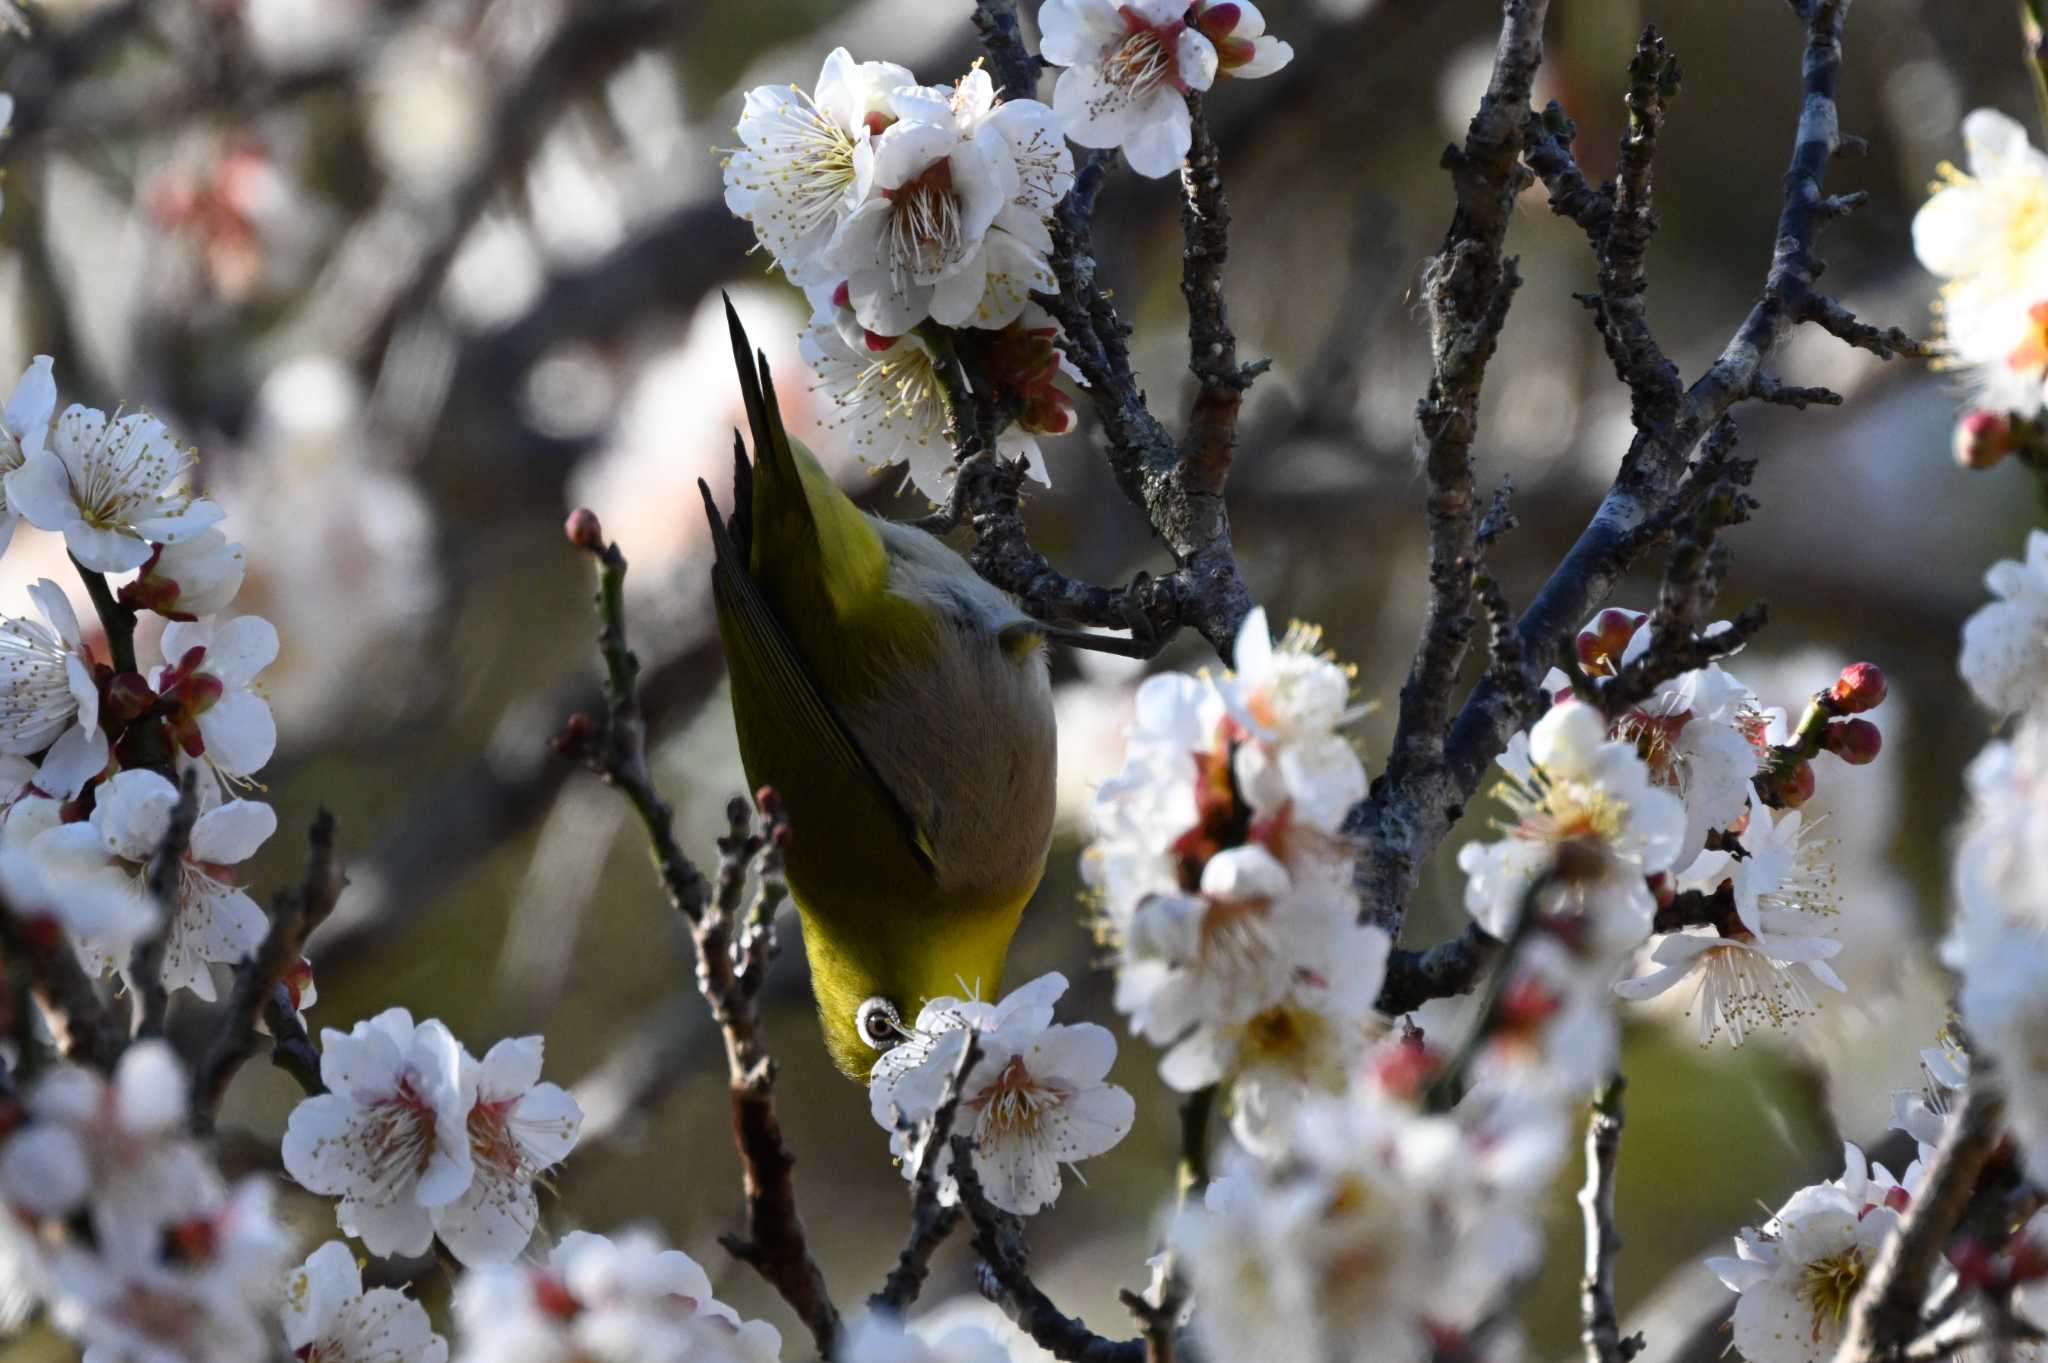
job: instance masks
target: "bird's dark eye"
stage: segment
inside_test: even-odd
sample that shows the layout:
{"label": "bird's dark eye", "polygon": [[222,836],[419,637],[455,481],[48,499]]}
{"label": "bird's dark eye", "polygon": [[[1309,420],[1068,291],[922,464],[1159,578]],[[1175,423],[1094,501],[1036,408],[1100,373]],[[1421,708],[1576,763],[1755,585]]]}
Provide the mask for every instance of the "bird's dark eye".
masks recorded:
{"label": "bird's dark eye", "polygon": [[857,1010],[855,1020],[857,1032],[865,1043],[877,1051],[889,1050],[901,1041],[903,1032],[899,1009],[885,996],[873,996],[864,1001]]}

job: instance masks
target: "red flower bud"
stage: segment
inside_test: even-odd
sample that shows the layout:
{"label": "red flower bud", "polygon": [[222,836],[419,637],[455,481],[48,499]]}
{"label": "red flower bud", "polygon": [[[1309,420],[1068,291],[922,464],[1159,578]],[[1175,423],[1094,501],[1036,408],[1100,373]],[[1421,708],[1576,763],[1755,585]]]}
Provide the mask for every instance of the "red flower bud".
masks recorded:
{"label": "red flower bud", "polygon": [[139,673],[125,672],[112,677],[106,685],[104,704],[107,714],[118,724],[124,724],[149,711],[157,703],[158,695]]}
{"label": "red flower bud", "polygon": [[832,302],[835,308],[842,309],[850,309],[850,280],[842,280],[836,287],[832,294]]}
{"label": "red flower bud", "polygon": [[533,1275],[532,1286],[535,1304],[542,1313],[564,1320],[572,1319],[581,1313],[582,1306],[559,1277],[543,1269]]}
{"label": "red flower bud", "polygon": [[883,335],[872,330],[864,329],[864,343],[869,352],[878,353],[886,352],[897,343],[897,337]]}
{"label": "red flower bud", "polygon": [[587,508],[578,508],[570,514],[565,523],[565,534],[573,545],[588,552],[601,553],[606,546],[600,521],[594,512]]}
{"label": "red flower bud", "polygon": [[1888,688],[1886,677],[1881,668],[1870,662],[1857,662],[1846,667],[1827,695],[1829,700],[1840,713],[1856,714],[1871,710],[1882,704],[1886,697]]}
{"label": "red flower bud", "polygon": [[1958,465],[1967,469],[1979,470],[1993,467],[2018,447],[2012,421],[2007,415],[1985,410],[1967,412],[1956,425],[1953,438],[1953,456]]}
{"label": "red flower bud", "polygon": [[1200,7],[1195,22],[1196,27],[1206,36],[1214,40],[1224,38],[1235,30],[1242,18],[1242,10],[1239,4],[1224,0],[1223,3],[1204,4]]}
{"label": "red flower bud", "polygon": [[1782,808],[1791,809],[1800,808],[1814,796],[1816,785],[1815,777],[1809,762],[1800,762],[1787,773],[1773,782],[1769,794],[1771,802]]}
{"label": "red flower bud", "polygon": [[1964,1286],[1981,1288],[1991,1283],[1995,1275],[1993,1257],[1981,1241],[1974,1237],[1965,1235],[1958,1238],[1947,1251],[1948,1260],[1956,1270]]}
{"label": "red flower bud", "polygon": [[1581,664],[1591,675],[1611,675],[1619,670],[1622,657],[1642,622],[1647,618],[1646,614],[1619,608],[1609,608],[1600,612],[1589,626],[1577,635],[1576,648]]}
{"label": "red flower bud", "polygon": [[2034,1239],[2022,1238],[2015,1241],[2009,1248],[2009,1266],[2007,1274],[2009,1280],[2014,1283],[2030,1282],[2048,1276],[2048,1245]]}
{"label": "red flower bud", "polygon": [[1874,760],[1879,754],[1882,743],[1881,733],[1875,724],[1861,717],[1831,723],[1823,733],[1823,746],[1842,760],[1852,765],[1864,765]]}

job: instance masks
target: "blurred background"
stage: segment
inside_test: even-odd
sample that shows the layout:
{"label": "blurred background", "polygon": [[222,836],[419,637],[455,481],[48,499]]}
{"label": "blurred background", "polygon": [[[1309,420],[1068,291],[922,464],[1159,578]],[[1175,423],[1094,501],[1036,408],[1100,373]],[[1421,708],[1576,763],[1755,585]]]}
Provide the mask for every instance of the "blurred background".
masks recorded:
{"label": "blurred background", "polygon": [[[707,857],[725,799],[742,788],[709,608],[697,476],[722,481],[738,407],[715,298],[730,288],[803,430],[813,414],[795,339],[805,313],[721,205],[718,161],[747,86],[811,80],[835,44],[949,82],[975,58],[966,0],[50,0],[30,7],[30,37],[0,42],[0,86],[16,98],[0,221],[0,374],[52,353],[65,400],[153,410],[192,443],[251,570],[239,607],[274,619],[284,654],[265,676],[283,738],[265,780],[284,829],[254,866],[261,890],[292,877],[316,805],[339,813],[353,885],[312,949],[321,995],[311,1021],[340,1028],[391,1004],[444,1018],[477,1053],[502,1034],[546,1033],[549,1077],[577,1089],[590,1127],[544,1210],[553,1230],[651,1222],[710,1267],[724,1297],[800,1336],[788,1314],[714,1245],[739,1212],[719,1052],[690,983],[682,940],[617,798],[547,751],[563,716],[595,695],[588,574],[559,531],[566,510],[590,504],[633,561],[632,620],[660,730],[660,773],[693,854]],[[1956,393],[1941,376],[1799,333],[1776,366],[1786,380],[1845,392],[1847,409],[1741,414],[1763,512],[1736,533],[1725,610],[1768,598],[1773,627],[1732,669],[1772,703],[1794,707],[1852,656],[1879,660],[1894,679],[1875,767],[1820,766],[1854,992],[1791,1033],[1701,1052],[1682,1007],[1636,1015],[1622,1175],[1623,1311],[1650,1311],[1650,1359],[1715,1356],[1722,1291],[1695,1262],[1802,1182],[1838,1173],[1840,1140],[1876,1141],[1944,1012],[1933,961],[1960,770],[1987,731],[1953,674],[1957,626],[2039,511],[2023,472],[1962,473],[1946,452]],[[1420,620],[1426,556],[1409,425],[1427,366],[1411,285],[1451,211],[1439,157],[1476,105],[1498,17],[1493,0],[1270,0],[1267,21],[1299,54],[1290,68],[1211,99],[1238,221],[1226,286],[1243,352],[1275,360],[1249,401],[1230,500],[1246,578],[1274,615],[1320,621],[1369,699],[1395,696]],[[1718,352],[1762,282],[1798,100],[1798,30],[1780,0],[1553,0],[1543,89],[1579,122],[1579,158],[1596,181],[1612,167],[1626,63],[1645,22],[1667,34],[1686,76],[1662,143],[1650,310],[1665,347],[1691,378]],[[1872,149],[1830,177],[1872,201],[1827,237],[1828,284],[1869,321],[1927,331],[1931,284],[1912,262],[1907,227],[1966,110],[1987,103],[2034,122],[2012,4],[1860,0],[1848,36],[1842,118]],[[1573,292],[1592,287],[1586,243],[1532,192],[1512,235],[1526,281],[1491,373],[1479,450],[1484,482],[1512,476],[1521,525],[1495,553],[1512,599],[1525,600],[1587,518],[1628,440],[1628,403]],[[834,1075],[817,1040],[792,924],[769,1011],[807,1218],[842,1305],[873,1291],[897,1251],[907,1195],[862,1091]],[[1145,1279],[1178,1131],[1146,1046],[1126,1044],[1116,1077],[1139,1096],[1139,1127],[1033,1230],[1042,1284],[1105,1333],[1128,1332],[1114,1292]],[[1136,670],[1092,657],[1060,657],[1062,828],[1009,978],[1065,971],[1072,1014],[1114,1021],[1075,896],[1079,827],[1093,784],[1113,769]],[[1176,422],[1186,388],[1175,184],[1118,178],[1102,196],[1097,237],[1156,409]],[[1070,573],[1110,581],[1166,562],[1108,480],[1085,411],[1081,432],[1046,443],[1053,484],[1027,507],[1036,542]],[[1531,1356],[1558,1357],[1575,1337],[1576,1214],[1560,1188],[1550,1271],[1526,1298]],[[295,1088],[252,1065],[224,1119],[231,1160],[270,1161]],[[0,611],[26,611],[25,583],[64,572],[55,537],[24,531],[0,565]],[[1409,940],[1432,942],[1460,924],[1452,851],[1426,877]],[[899,477],[843,469],[878,509],[918,514]],[[960,1244],[942,1252],[927,1303],[972,1289]],[[396,1266],[438,1312],[447,1286],[432,1266]],[[1370,766],[1387,739],[1386,708],[1361,726]],[[325,1207],[299,1207],[311,1240],[332,1233]],[[1213,663],[1188,639],[1159,665]],[[1648,608],[1654,577],[1617,599]],[[61,1357],[34,1340],[7,1357]]]}

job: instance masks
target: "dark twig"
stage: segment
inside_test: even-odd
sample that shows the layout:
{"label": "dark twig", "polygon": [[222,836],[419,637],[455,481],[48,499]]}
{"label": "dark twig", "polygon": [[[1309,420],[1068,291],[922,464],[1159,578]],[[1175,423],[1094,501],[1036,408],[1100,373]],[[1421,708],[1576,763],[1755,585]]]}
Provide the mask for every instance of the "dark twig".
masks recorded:
{"label": "dark twig", "polygon": [[1221,177],[1220,157],[1210,132],[1201,94],[1191,92],[1186,97],[1192,128],[1190,150],[1182,170],[1183,294],[1189,317],[1190,369],[1199,383],[1181,445],[1183,476],[1202,493],[1220,497],[1232,461],[1243,394],[1265,364],[1240,366],[1223,294],[1223,270],[1229,251],[1230,207]]}
{"label": "dark twig", "polygon": [[940,1157],[950,1151],[950,1139],[966,1078],[982,1055],[978,1033],[971,1027],[966,1030],[961,1054],[931,1115],[924,1123],[915,1148],[910,1237],[881,1289],[869,1297],[868,1308],[902,1315],[914,1304],[928,1276],[931,1257],[958,1224],[963,1214],[958,1206],[941,1205]]}
{"label": "dark twig", "polygon": [[[624,610],[626,560],[616,544],[598,536],[587,547],[598,568],[599,649],[606,668],[608,715],[602,726],[575,722],[555,741],[563,754],[579,758],[630,801],[646,828],[660,881],[672,906],[690,925],[698,986],[725,1041],[734,1139],[742,1163],[747,1233],[720,1237],[727,1250],[760,1273],[805,1323],[821,1356],[830,1360],[837,1346],[841,1320],[809,1246],[794,1187],[794,1162],[773,1099],[776,1067],[759,1032],[757,984],[775,950],[772,910],[781,893],[767,888],[767,878],[780,879],[779,847],[789,835],[774,791],[759,792],[763,831],[756,834],[749,802],[737,798],[727,807],[729,834],[719,841],[721,859],[714,889],[674,841],[671,810],[653,783],[646,752],[647,732],[638,697],[639,661],[627,642]],[[745,911],[746,878],[765,853],[772,858],[763,874],[765,910]]]}
{"label": "dark twig", "polygon": [[83,970],[66,934],[52,919],[21,920],[11,905],[0,904],[0,951],[9,960],[25,963],[33,994],[62,1056],[110,1072],[125,1045],[127,1031],[114,1020],[101,996]]}
{"label": "dark twig", "polygon": [[1397,949],[1390,954],[1385,978],[1375,1008],[1393,1018],[1412,1011],[1431,1000],[1469,993],[1500,953],[1502,944],[1476,924],[1468,924],[1459,935],[1422,951]]}
{"label": "dark twig", "polygon": [[1668,100],[1678,91],[1679,67],[1654,27],[1645,29],[1630,66],[1627,102],[1628,124],[1621,141],[1614,195],[1614,213],[1599,245],[1599,292],[1596,309],[1602,335],[1618,376],[1631,390],[1638,427],[1668,422],[1683,393],[1677,368],[1667,359],[1652,335],[1646,311],[1645,256],[1657,224],[1652,199],[1654,155]]}
{"label": "dark twig", "polygon": [[146,889],[161,918],[157,930],[142,938],[132,951],[126,980],[131,993],[131,1035],[136,1038],[163,1036],[168,1008],[168,993],[162,981],[162,967],[170,930],[179,915],[185,857],[198,813],[197,768],[188,768],[181,777],[178,797],[163,836],[150,861],[146,873]]}
{"label": "dark twig", "polygon": [[[1531,601],[1518,624],[1530,680],[1557,655],[1558,648],[1612,589],[1646,543],[1644,529],[1668,511],[1696,446],[1736,403],[1751,395],[1765,363],[1795,324],[1815,311],[1818,236],[1825,223],[1823,180],[1830,159],[1842,144],[1836,104],[1846,0],[1814,0],[1799,11],[1806,25],[1801,110],[1770,265],[1760,297],[1716,361],[1687,391],[1669,421],[1638,432],[1616,479],[1574,545]],[[1443,840],[1507,742],[1537,712],[1531,700],[1493,678],[1483,678],[1459,711],[1443,749],[1443,762],[1411,769],[1398,784],[1385,776],[1348,825],[1368,842],[1359,864],[1359,886],[1376,920],[1398,929],[1422,863]],[[1894,352],[1919,353],[1908,341]],[[1518,7],[1505,0],[1510,19]]]}
{"label": "dark twig", "polygon": [[1583,1218],[1585,1241],[1585,1273],[1581,1283],[1582,1341],[1588,1363],[1628,1363],[1644,1348],[1642,1335],[1622,1336],[1616,1303],[1615,1272],[1622,1241],[1615,1219],[1616,1171],[1625,1116],[1622,1098],[1627,1080],[1616,1072],[1596,1095],[1588,1123],[1585,1145],[1586,1181],[1578,1196]]}
{"label": "dark twig", "polygon": [[[1176,561],[1173,572],[1117,593],[1059,578],[1017,529],[1004,484],[993,480],[962,490],[979,542],[970,560],[984,577],[1032,604],[1054,599],[1071,622],[1113,629],[1132,628],[1143,618],[1162,641],[1180,626],[1192,626],[1225,658],[1252,603],[1237,564],[1221,487],[1235,433],[1235,406],[1212,388],[1190,430],[1190,459],[1151,410],[1132,370],[1126,340],[1130,330],[1097,282],[1092,240],[1093,205],[1110,158],[1098,153],[1081,159],[1074,185],[1054,217],[1052,266],[1060,288],[1039,298],[1062,328],[1061,349],[1082,375],[1106,440],[1111,473]],[[1193,311],[1189,326],[1201,352],[1190,356],[1199,380],[1243,388],[1257,370],[1238,366],[1223,318],[1219,279],[1227,214],[1212,146],[1190,173],[1186,266]],[[1014,0],[977,0],[976,19],[999,80],[1009,89],[1034,87],[1038,61],[1024,49]],[[1004,533],[982,548],[984,526]],[[955,525],[967,517],[957,508],[949,517]]]}
{"label": "dark twig", "polygon": [[1064,1315],[1030,1277],[1020,1221],[990,1204],[973,1165],[974,1143],[964,1135],[952,1136],[953,1172],[973,1230],[973,1246],[982,1261],[979,1283],[982,1293],[1043,1348],[1065,1363],[1140,1363],[1147,1355],[1143,1339],[1111,1340],[1094,1333],[1081,1320]]}
{"label": "dark twig", "polygon": [[311,1040],[293,1002],[288,986],[281,983],[275,986],[264,1006],[265,1024],[273,1039],[271,1063],[292,1077],[309,1097],[326,1091],[320,1068],[320,1052]]}
{"label": "dark twig", "polygon": [[1542,55],[1542,30],[1549,0],[1503,0],[1501,30],[1492,77],[1461,148],[1448,148],[1443,159],[1456,189],[1456,209],[1442,245],[1424,270],[1422,290],[1430,327],[1432,378],[1416,415],[1418,456],[1428,482],[1427,515],[1430,533],[1429,602],[1419,643],[1400,696],[1397,724],[1386,767],[1365,807],[1368,837],[1360,880],[1368,919],[1398,934],[1402,906],[1376,893],[1378,887],[1405,880],[1403,823],[1428,784],[1441,778],[1447,717],[1472,626],[1471,562],[1476,552],[1478,520],[1472,461],[1483,381],[1519,281],[1514,262],[1503,255],[1515,199],[1531,178],[1521,162],[1530,121],[1529,95]]}
{"label": "dark twig", "polygon": [[[322,808],[309,829],[307,865],[299,886],[274,896],[269,930],[255,954],[237,964],[226,1008],[192,1080],[192,1121],[201,1130],[209,1128],[236,1073],[257,1048],[257,1024],[269,1014],[280,991],[285,995],[285,1010],[294,1013],[283,977],[300,956],[306,936],[330,912],[346,882],[335,860],[335,818]],[[273,1029],[273,1052],[284,1044]]]}
{"label": "dark twig", "polygon": [[1949,1235],[1963,1217],[1979,1178],[1999,1142],[2004,1099],[1993,1083],[1975,1074],[1946,1137],[1926,1165],[1920,1187],[1877,1256],[1850,1307],[1849,1321],[1835,1363],[1874,1363],[1895,1358],[1906,1343],[1919,1336],[1922,1305],[1935,1267],[1941,1262]]}

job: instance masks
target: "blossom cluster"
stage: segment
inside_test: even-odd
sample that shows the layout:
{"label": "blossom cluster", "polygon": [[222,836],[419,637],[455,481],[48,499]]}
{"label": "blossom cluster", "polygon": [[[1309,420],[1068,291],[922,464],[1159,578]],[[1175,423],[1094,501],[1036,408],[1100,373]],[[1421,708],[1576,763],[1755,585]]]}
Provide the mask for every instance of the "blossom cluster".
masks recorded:
{"label": "blossom cluster", "polygon": [[1065,368],[1057,325],[1031,298],[1053,292],[1054,217],[1075,181],[1074,145],[1122,149],[1134,170],[1156,178],[1179,168],[1191,144],[1190,98],[1221,75],[1251,78],[1278,71],[1293,55],[1250,3],[1186,0],[1047,0],[1040,13],[1045,59],[1062,69],[1050,107],[1020,90],[1001,91],[980,65],[951,86],[921,86],[904,66],[831,52],[811,89],[764,85],[748,92],[724,170],[727,207],[747,222],[788,279],[803,288],[814,312],[802,349],[834,414],[826,421],[873,467],[906,462],[915,485],[934,501],[946,501],[951,470],[953,403],[970,375],[1007,414],[996,450],[1049,482],[1036,436],[1066,433],[1074,424],[1073,404],[1053,383]]}
{"label": "blossom cluster", "polygon": [[1333,1360],[1419,1360],[1443,1356],[1499,1306],[1505,1292],[1539,1265],[1543,1250],[1542,1205],[1567,1148],[1567,1114],[1555,1105],[1504,1092],[1470,1094],[1451,1113],[1430,1113],[1404,1082],[1414,1041],[1396,1038],[1344,1094],[1317,1094],[1293,1108],[1270,1156],[1233,1153],[1197,1208],[1184,1212],[1172,1228],[1197,1304],[1193,1325],[1211,1357],[1276,1356]]}
{"label": "blossom cluster", "polygon": [[228,1184],[209,1154],[187,1133],[187,1075],[164,1042],[143,1040],[128,1048],[111,1078],[74,1065],[53,1069],[33,1085],[0,1149],[0,1268],[9,1283],[9,1315],[41,1301],[55,1324],[97,1356],[112,1359],[251,1360],[263,1356],[289,1243],[272,1213],[272,1186],[259,1176]]}
{"label": "blossom cluster", "polygon": [[[1527,909],[1540,915],[1528,926],[1558,943],[1521,967],[1549,958],[1560,964],[1529,998],[1544,1019],[1579,1018],[1588,1074],[1613,1050],[1612,1030],[1596,1045],[1592,1010],[1570,1006],[1585,990],[1611,987],[1624,999],[1643,1001],[1690,982],[1702,1045],[1724,1032],[1739,1046],[1757,1026],[1785,1026],[1815,1011],[1821,991],[1846,987],[1827,962],[1842,949],[1826,843],[1815,838],[1800,809],[1815,789],[1811,760],[1823,749],[1854,765],[1876,756],[1879,731],[1860,715],[1882,700],[1882,674],[1858,663],[1808,707],[1817,726],[1807,756],[1782,709],[1770,707],[1718,664],[1710,663],[1660,684],[1643,700],[1609,719],[1598,694],[1580,698],[1561,671],[1547,680],[1558,701],[1526,737],[1518,735],[1502,755],[1500,797],[1511,815],[1500,839],[1463,848],[1467,909],[1496,937],[1516,932]],[[1648,616],[1611,608],[1590,621],[1576,639],[1581,679],[1601,693],[1656,645]],[[1654,934],[1647,975],[1612,980]]]}
{"label": "blossom cluster", "polygon": [[436,1238],[463,1264],[505,1263],[524,1251],[539,1220],[534,1181],[569,1155],[580,1133],[583,1113],[565,1089],[540,1080],[544,1046],[539,1036],[501,1040],[478,1061],[438,1019],[417,1023],[403,1008],[392,1008],[344,1032],[323,1030],[320,1073],[329,1091],[303,1100],[292,1112],[283,1141],[284,1168],[300,1185],[336,1199],[340,1228],[380,1256],[424,1254]]}
{"label": "blossom cluster", "polygon": [[1921,264],[1944,282],[1938,310],[1945,361],[1965,376],[1972,405],[1957,427],[1955,457],[1967,467],[1982,468],[1998,462],[2021,446],[2016,427],[2039,417],[2048,388],[2048,231],[2048,156],[2032,146],[2022,125],[1999,111],[1980,108],[1962,124],[1968,169],[1942,164],[1934,194],[1914,219],[1913,242]]}
{"label": "blossom cluster", "polygon": [[1340,1090],[1384,1024],[1372,1010],[1384,977],[1389,941],[1382,929],[1362,925],[1341,821],[1367,789],[1363,763],[1343,728],[1362,713],[1351,701],[1352,673],[1321,652],[1318,632],[1298,625],[1275,644],[1263,611],[1254,610],[1235,641],[1234,670],[1225,676],[1168,674],[1149,678],[1139,690],[1123,768],[1098,790],[1090,817],[1094,838],[1081,865],[1096,906],[1099,935],[1115,954],[1117,1007],[1137,1034],[1167,1049],[1159,1072],[1170,1086],[1185,1093],[1222,1083],[1232,1090],[1235,1131],[1250,1144],[1283,1125],[1289,1108],[1306,1092]]}

